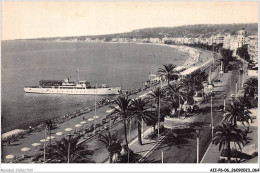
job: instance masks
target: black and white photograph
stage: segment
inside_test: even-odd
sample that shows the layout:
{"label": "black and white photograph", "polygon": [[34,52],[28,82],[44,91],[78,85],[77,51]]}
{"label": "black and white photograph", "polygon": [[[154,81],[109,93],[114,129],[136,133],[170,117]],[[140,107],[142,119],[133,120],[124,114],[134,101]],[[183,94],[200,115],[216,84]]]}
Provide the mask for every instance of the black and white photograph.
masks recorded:
{"label": "black and white photograph", "polygon": [[84,1],[12,1],[2,0],[1,6],[1,172],[130,172],[247,172],[259,172],[258,145],[258,1]]}

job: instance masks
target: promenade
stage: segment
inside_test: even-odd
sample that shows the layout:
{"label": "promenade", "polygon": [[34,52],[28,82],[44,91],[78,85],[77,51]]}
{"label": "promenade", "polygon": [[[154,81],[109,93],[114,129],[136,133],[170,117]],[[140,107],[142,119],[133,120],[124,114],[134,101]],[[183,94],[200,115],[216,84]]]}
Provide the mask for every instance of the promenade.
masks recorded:
{"label": "promenade", "polygon": [[[2,153],[4,157],[3,162],[10,162],[11,160],[5,158],[5,156],[10,155],[14,155],[17,159],[22,158],[25,153],[28,156],[32,156],[43,151],[38,150],[43,147],[43,140],[50,135],[45,136],[45,130],[40,131],[34,131],[20,140],[11,143],[11,145],[3,145],[3,153]],[[51,141],[59,140],[63,137],[74,131],[78,130],[85,127],[78,127],[74,126],[81,123],[83,120],[88,122],[83,126],[88,126],[94,123],[93,119],[95,114],[94,111],[92,111],[85,114],[76,117],[57,125],[56,128],[51,131],[53,139]],[[98,141],[98,137],[96,136],[86,141],[83,138],[84,142],[86,142],[90,149],[94,151],[94,154],[92,158],[95,162],[100,163],[106,162],[108,155],[105,145]],[[145,150],[149,150],[153,145],[153,141],[148,141],[144,139],[145,144],[146,142],[145,148],[135,145],[137,140],[137,125],[132,120],[132,124],[129,138],[130,144],[130,148],[135,152],[141,153],[145,156]],[[110,105],[106,105],[96,110],[96,114],[99,118],[96,118],[96,124],[101,123],[103,118],[110,114],[107,110],[111,110]],[[119,123],[113,127],[111,131],[113,133],[117,132],[122,139],[123,137],[123,127],[122,123]],[[134,98],[143,97],[151,91],[148,89],[135,94],[128,97],[134,99]],[[205,62],[209,60],[209,54],[203,52],[200,61],[196,65],[198,66]],[[28,162],[32,162],[32,157],[27,157],[29,158],[22,160],[26,163]],[[30,149],[32,150],[24,152],[20,150],[26,147],[32,148]],[[145,133],[148,134],[150,127],[145,126],[144,129]],[[37,147],[32,146],[33,143],[40,143],[41,145]],[[71,132],[65,131],[69,128],[72,128]],[[163,81],[162,86],[164,86],[168,83]],[[59,131],[63,135],[56,135]],[[87,120],[92,119],[92,122]],[[46,143],[49,144],[49,141]]]}
{"label": "promenade", "polygon": [[[17,157],[21,157],[25,152],[20,151],[23,147],[28,147],[32,149],[25,154],[30,155],[28,156],[33,155],[37,153],[39,148],[33,147],[32,144],[35,143],[42,143],[39,141],[45,138],[45,131],[43,130],[41,131],[35,131],[26,136],[22,139],[11,144],[10,146],[6,145],[3,146],[3,155],[6,156],[11,154],[16,156]],[[92,118],[93,120],[94,115],[94,111],[91,111],[91,112],[84,114],[69,120],[57,125],[56,129],[51,130],[52,136],[56,137],[52,141],[61,139],[64,135],[65,136],[71,132],[69,132],[65,131],[65,129],[69,128],[73,129],[71,131],[77,130],[78,129],[82,127],[75,127],[75,125],[81,123],[79,122],[83,121],[83,117],[88,124],[86,125],[88,126],[94,123],[93,121],[88,121],[88,119]],[[102,119],[106,117],[109,113],[105,112],[112,109],[108,107],[112,105],[107,105],[105,106],[100,108],[96,110],[96,115],[100,117],[96,119],[96,123],[101,123]],[[149,90],[145,90],[147,91],[142,91],[136,94],[129,97],[130,98],[136,98],[149,92]],[[54,135],[58,132],[62,132],[63,134],[62,136]],[[7,162],[10,161],[5,158],[4,157],[4,162]],[[87,143],[90,145],[90,149],[91,149],[91,145],[94,143]],[[114,130],[118,130],[119,129],[116,129],[121,127],[119,126]],[[95,137],[93,140],[90,141],[94,141]],[[47,137],[49,136],[47,133]],[[47,140],[47,144],[49,143]],[[102,148],[106,149],[105,147]]]}

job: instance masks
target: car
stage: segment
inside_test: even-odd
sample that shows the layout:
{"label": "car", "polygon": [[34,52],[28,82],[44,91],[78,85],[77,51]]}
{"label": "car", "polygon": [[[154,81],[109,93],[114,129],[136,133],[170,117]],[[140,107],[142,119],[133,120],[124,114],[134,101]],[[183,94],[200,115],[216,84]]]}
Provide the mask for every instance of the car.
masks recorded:
{"label": "car", "polygon": [[221,82],[221,80],[217,79],[213,79],[213,82]]}
{"label": "car", "polygon": [[235,94],[231,94],[230,98],[229,99],[229,100],[233,100],[235,98]]}

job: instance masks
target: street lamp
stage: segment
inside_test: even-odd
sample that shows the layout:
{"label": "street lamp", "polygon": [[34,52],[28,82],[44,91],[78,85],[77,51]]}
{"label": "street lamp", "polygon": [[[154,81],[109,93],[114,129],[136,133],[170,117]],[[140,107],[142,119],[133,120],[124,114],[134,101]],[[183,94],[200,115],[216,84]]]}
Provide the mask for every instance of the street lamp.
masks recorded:
{"label": "street lamp", "polygon": [[197,139],[197,165],[199,162],[199,138],[200,130],[198,129],[196,129]]}
{"label": "street lamp", "polygon": [[[241,80],[241,88],[243,88],[243,80],[244,72],[243,68],[240,68]],[[243,66],[244,68],[244,64],[243,62]]]}
{"label": "street lamp", "polygon": [[213,115],[212,102],[212,98],[213,92],[211,90],[211,123],[212,137],[213,140],[213,127],[214,129],[213,124]]}
{"label": "street lamp", "polygon": [[224,110],[225,112],[226,103],[225,98],[226,100],[226,94],[224,94]]}
{"label": "street lamp", "polygon": [[[159,101],[158,106],[158,139],[159,141],[160,133],[160,129],[159,131],[160,125],[160,95],[159,93],[158,103]],[[161,93],[162,85],[162,80],[160,77],[160,82],[161,86],[160,91]]]}
{"label": "street lamp", "polygon": [[144,122],[142,118],[142,140],[144,137]]}
{"label": "street lamp", "polygon": [[236,95],[238,91],[237,79],[236,82]]}
{"label": "street lamp", "polygon": [[162,156],[161,160],[163,164],[164,162],[164,154],[162,150],[162,152],[161,158]]}
{"label": "street lamp", "polygon": [[69,141],[68,146],[68,163],[70,163],[70,140],[71,136],[73,136],[70,132],[68,135],[69,138],[68,143]]}
{"label": "street lamp", "polygon": [[47,126],[46,124],[45,131],[45,136],[44,141],[45,139],[44,144],[44,164],[46,161],[46,136],[47,130]]}

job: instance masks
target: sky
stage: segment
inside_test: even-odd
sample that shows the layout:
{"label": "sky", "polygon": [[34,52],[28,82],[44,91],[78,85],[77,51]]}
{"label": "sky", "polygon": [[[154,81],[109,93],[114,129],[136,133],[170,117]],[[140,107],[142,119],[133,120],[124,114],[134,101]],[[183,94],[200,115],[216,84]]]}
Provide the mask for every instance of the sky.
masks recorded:
{"label": "sky", "polygon": [[5,2],[2,1],[2,22],[1,39],[5,40],[33,38],[48,37],[73,36],[86,35],[96,35],[116,33],[127,32],[137,29],[155,27],[169,27],[194,24],[213,24],[236,23],[258,23],[258,6],[257,2],[241,2],[236,1],[230,2],[158,2],[71,2],[67,1],[63,2]]}

